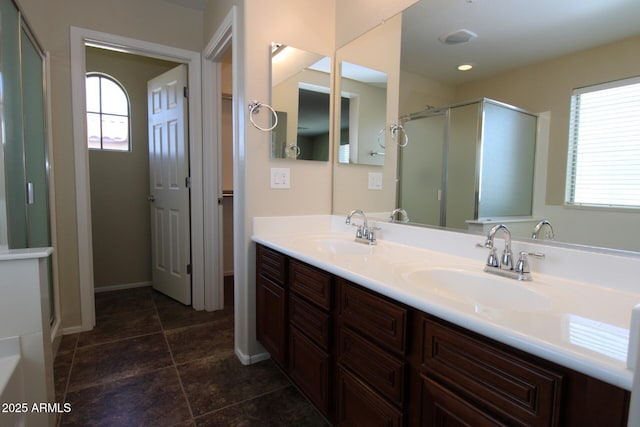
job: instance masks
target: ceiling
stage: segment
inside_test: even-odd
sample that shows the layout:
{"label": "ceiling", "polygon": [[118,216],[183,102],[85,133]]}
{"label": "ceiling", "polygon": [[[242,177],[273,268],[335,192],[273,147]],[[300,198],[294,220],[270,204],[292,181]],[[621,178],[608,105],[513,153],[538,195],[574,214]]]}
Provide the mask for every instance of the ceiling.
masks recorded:
{"label": "ceiling", "polygon": [[[640,34],[640,0],[423,0],[408,8],[403,14],[402,49],[402,69],[446,82],[457,83],[486,77],[508,69],[512,69],[608,43],[635,35]],[[479,36],[466,44],[444,45],[437,37],[465,28],[475,33]],[[461,72],[456,69],[461,63],[472,63],[475,67],[472,71]]]}
{"label": "ceiling", "polygon": [[[601,45],[632,36],[640,34],[640,0],[421,0],[403,12],[402,49],[402,69],[444,82],[457,83],[483,78],[508,70]],[[438,40],[440,36],[466,28],[479,36],[466,44],[446,45]],[[167,2],[200,11],[206,8],[207,0],[163,0]],[[474,64],[473,71],[457,72],[457,66],[463,63]]]}

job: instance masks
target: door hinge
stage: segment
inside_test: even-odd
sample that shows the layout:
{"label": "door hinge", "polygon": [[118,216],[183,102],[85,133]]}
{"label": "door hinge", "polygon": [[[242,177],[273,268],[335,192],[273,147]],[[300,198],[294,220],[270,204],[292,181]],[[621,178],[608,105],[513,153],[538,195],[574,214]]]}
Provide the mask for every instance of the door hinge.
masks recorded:
{"label": "door hinge", "polygon": [[184,86],[183,91],[185,99],[186,98],[190,97],[189,96],[189,91],[188,87]]}
{"label": "door hinge", "polygon": [[187,274],[190,275],[192,274],[192,268],[191,264],[187,264],[186,269]]}
{"label": "door hinge", "polygon": [[218,205],[222,205],[223,201],[223,200],[222,198],[218,198]]}
{"label": "door hinge", "polygon": [[185,184],[186,188],[191,188],[191,177],[186,177],[185,180]]}

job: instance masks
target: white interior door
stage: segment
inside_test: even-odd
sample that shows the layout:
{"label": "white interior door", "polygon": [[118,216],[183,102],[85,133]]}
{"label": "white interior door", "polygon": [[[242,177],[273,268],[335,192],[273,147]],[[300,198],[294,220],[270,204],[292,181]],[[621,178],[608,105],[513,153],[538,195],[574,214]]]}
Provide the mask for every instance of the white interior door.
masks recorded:
{"label": "white interior door", "polygon": [[152,246],[152,274],[153,288],[187,305],[191,303],[190,230],[188,128],[187,123],[188,118],[186,97],[187,77],[187,65],[180,65],[148,82],[149,150],[151,232]]}

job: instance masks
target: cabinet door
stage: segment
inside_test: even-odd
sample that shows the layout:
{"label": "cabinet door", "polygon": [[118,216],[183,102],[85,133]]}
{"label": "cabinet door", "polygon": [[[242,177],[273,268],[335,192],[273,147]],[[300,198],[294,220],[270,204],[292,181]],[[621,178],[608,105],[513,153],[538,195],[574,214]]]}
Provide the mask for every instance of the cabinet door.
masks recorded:
{"label": "cabinet door", "polygon": [[494,345],[477,337],[446,326],[438,322],[423,318],[420,330],[422,334],[421,344],[422,364],[428,375],[458,394],[474,401],[516,424],[545,427],[559,425],[563,375]]}
{"label": "cabinet door", "polygon": [[339,331],[337,344],[338,362],[341,366],[348,369],[383,396],[399,407],[404,405],[406,368],[404,361],[384,351],[348,328],[343,326]]}
{"label": "cabinet door", "polygon": [[427,427],[460,427],[464,426],[473,427],[486,427],[507,426],[505,424],[479,409],[440,385],[428,378],[421,377],[422,383],[422,401],[420,419],[420,425]]}
{"label": "cabinet door", "polygon": [[287,306],[285,289],[264,276],[258,275],[256,281],[256,319],[257,323],[256,328],[257,338],[265,348],[270,353],[273,360],[282,367],[286,367],[287,332],[286,315]]}
{"label": "cabinet door", "polygon": [[290,331],[289,366],[288,373],[292,379],[323,414],[331,419],[330,410],[331,409],[329,392],[330,388],[330,371],[331,357],[311,341],[301,332],[297,328],[292,326]]}
{"label": "cabinet door", "polygon": [[337,393],[336,426],[388,427],[403,426],[403,413],[387,402],[365,384],[342,368],[338,368],[337,383]]}

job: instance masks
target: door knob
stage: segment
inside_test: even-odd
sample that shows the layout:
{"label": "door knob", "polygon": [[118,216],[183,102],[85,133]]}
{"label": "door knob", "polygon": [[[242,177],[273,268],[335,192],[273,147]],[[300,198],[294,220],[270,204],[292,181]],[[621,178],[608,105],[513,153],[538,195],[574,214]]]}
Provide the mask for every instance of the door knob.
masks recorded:
{"label": "door knob", "polygon": [[155,201],[155,196],[153,195],[149,195],[147,198],[148,201],[153,202]]}

